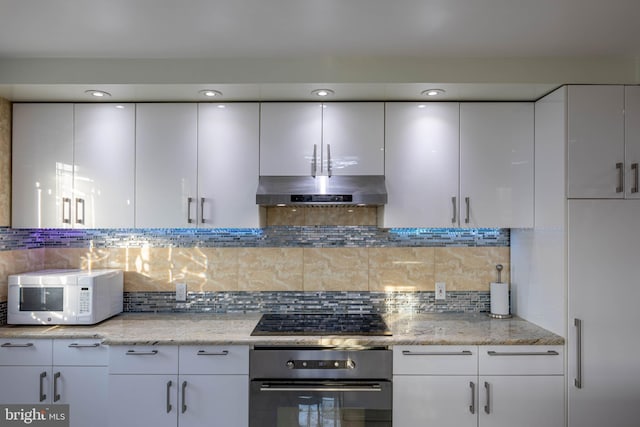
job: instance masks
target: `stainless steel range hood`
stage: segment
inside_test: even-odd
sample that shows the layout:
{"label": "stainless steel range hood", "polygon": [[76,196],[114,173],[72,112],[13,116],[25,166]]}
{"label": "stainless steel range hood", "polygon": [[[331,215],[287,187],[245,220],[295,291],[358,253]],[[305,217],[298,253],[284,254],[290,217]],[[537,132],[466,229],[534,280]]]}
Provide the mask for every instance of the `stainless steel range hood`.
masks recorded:
{"label": "stainless steel range hood", "polygon": [[256,203],[263,206],[302,205],[382,205],[387,203],[387,195],[384,175],[350,176],[334,176],[330,177],[326,176],[318,176],[314,178],[310,176],[260,176],[256,197]]}

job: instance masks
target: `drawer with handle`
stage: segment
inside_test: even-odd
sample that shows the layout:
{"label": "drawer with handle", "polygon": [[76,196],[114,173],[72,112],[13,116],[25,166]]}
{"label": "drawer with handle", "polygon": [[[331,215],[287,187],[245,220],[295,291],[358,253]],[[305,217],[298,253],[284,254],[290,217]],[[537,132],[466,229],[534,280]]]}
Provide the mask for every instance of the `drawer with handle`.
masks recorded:
{"label": "drawer with handle", "polygon": [[563,346],[527,345],[507,345],[503,346],[479,346],[479,371],[481,375],[563,375],[564,357]]}
{"label": "drawer with handle", "polygon": [[51,365],[52,361],[52,341],[49,339],[15,339],[4,339],[0,340],[0,365],[18,365],[23,366],[46,365]]}
{"label": "drawer with handle", "polygon": [[109,351],[109,374],[177,374],[178,370],[178,346],[166,345],[136,345],[132,346],[110,346]]}
{"label": "drawer with handle", "polygon": [[424,346],[394,346],[393,363],[393,375],[477,375],[477,346],[435,345],[426,345]]}

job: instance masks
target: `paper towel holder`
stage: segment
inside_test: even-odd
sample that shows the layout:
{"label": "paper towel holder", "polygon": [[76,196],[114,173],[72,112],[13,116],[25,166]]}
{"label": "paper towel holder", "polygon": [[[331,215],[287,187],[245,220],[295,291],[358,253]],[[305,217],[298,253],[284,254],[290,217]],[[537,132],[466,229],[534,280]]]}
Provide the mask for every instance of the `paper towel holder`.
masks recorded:
{"label": "paper towel holder", "polygon": [[[488,315],[489,317],[497,319],[504,319],[511,318],[513,314],[510,314],[510,309],[508,289],[508,284],[506,284],[507,290],[507,313],[495,313],[489,312]],[[497,280],[496,284],[502,284],[501,277],[501,273],[503,269],[503,264],[496,264],[497,276]]]}

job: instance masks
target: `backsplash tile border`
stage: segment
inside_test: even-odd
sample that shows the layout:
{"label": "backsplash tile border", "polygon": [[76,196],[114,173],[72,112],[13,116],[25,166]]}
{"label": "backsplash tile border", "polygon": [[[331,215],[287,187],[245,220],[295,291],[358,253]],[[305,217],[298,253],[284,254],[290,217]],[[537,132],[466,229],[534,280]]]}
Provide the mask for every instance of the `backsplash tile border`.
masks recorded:
{"label": "backsplash tile border", "polygon": [[447,292],[447,299],[443,301],[435,300],[435,292],[338,292],[334,291],[304,292],[279,291],[239,292],[188,292],[186,302],[176,302],[174,292],[124,292],[124,312],[165,313],[187,312],[192,313],[272,313],[305,312],[368,313],[401,313],[490,312],[490,293],[483,291],[455,291]]}
{"label": "backsplash tile border", "polygon": [[339,247],[439,247],[452,246],[475,247],[510,246],[510,229],[383,229],[373,226],[274,226],[259,229],[69,229],[22,229],[0,228],[0,251],[7,250],[45,248],[84,248],[187,247],[316,247],[320,248]]}

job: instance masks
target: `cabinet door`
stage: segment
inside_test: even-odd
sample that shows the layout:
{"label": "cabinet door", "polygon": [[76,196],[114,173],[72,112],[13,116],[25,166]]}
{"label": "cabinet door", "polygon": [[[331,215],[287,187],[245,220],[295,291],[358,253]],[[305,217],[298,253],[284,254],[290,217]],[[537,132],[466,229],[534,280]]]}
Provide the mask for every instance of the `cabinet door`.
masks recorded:
{"label": "cabinet door", "polygon": [[258,184],[259,162],[259,105],[255,103],[230,103],[226,104],[198,104],[198,227],[232,227],[236,228],[259,227],[259,208],[256,204],[255,195]]}
{"label": "cabinet door", "polygon": [[248,393],[249,381],[247,375],[185,375],[180,377],[179,427],[196,427],[206,425],[214,420],[216,425],[228,427],[248,427],[249,398]]}
{"label": "cabinet door", "polygon": [[640,198],[640,86],[627,86],[625,89],[625,179],[625,198],[634,199]]}
{"label": "cabinet door", "polygon": [[86,366],[78,367],[54,367],[53,372],[55,386],[52,390],[52,402],[59,404],[69,404],[70,414],[70,427],[106,427],[108,410],[108,378],[107,367],[90,367]]}
{"label": "cabinet door", "polygon": [[458,227],[459,131],[459,103],[386,103],[386,136],[385,179],[388,192],[388,202],[384,209],[384,227]]}
{"label": "cabinet door", "polygon": [[12,177],[12,227],[17,228],[71,228],[71,205],[73,178],[73,106],[69,104],[15,104],[13,110]]}
{"label": "cabinet door", "polygon": [[462,103],[460,109],[460,225],[464,227],[490,227],[525,228],[533,226],[533,176],[534,144],[534,112],[532,103]]}
{"label": "cabinet door", "polygon": [[136,197],[135,201],[136,227],[158,227],[167,228],[196,226],[197,202],[197,104],[136,104]]}
{"label": "cabinet door", "polygon": [[561,427],[565,426],[564,407],[564,376],[479,376],[479,427],[541,427]]}
{"label": "cabinet door", "polygon": [[323,105],[322,112],[322,163],[321,175],[384,175],[384,149],[385,145],[384,134],[384,103],[378,102],[347,102],[345,103],[327,103]]}
{"label": "cabinet door", "polygon": [[[637,414],[640,403],[640,374],[638,328],[640,317],[637,302],[640,298],[639,276],[640,230],[637,223],[640,216],[640,200],[571,200],[569,204],[568,237],[568,356],[568,387],[569,427],[593,427],[607,425],[619,427],[638,426]],[[581,342],[578,342],[578,325],[581,332]],[[576,326],[576,320],[582,321]]]}
{"label": "cabinet door", "polygon": [[477,423],[477,376],[394,376],[393,381],[393,427],[435,426],[448,427],[475,427]]}
{"label": "cabinet door", "polygon": [[77,104],[74,108],[74,209],[73,224],[74,228],[130,228],[134,227],[135,131],[135,106],[131,104]]}
{"label": "cabinet door", "polygon": [[176,427],[179,409],[178,398],[178,388],[177,376],[165,375],[109,375],[109,402],[108,427],[138,427],[143,426],[166,427]]}
{"label": "cabinet door", "polygon": [[309,176],[315,173],[320,175],[320,159],[322,148],[322,103],[262,103],[260,121],[260,175],[275,176],[281,175],[298,176]]}
{"label": "cabinet door", "polygon": [[568,91],[568,198],[623,198],[624,192],[622,179],[624,156],[624,86],[602,86],[595,85],[591,86],[569,86]]}
{"label": "cabinet door", "polygon": [[0,366],[0,404],[45,404],[51,402],[52,370],[50,365],[48,366]]}

